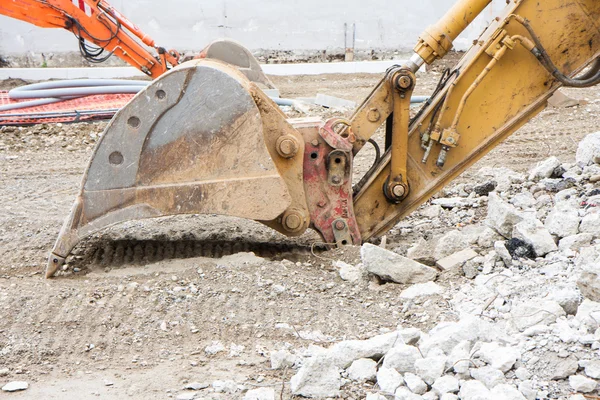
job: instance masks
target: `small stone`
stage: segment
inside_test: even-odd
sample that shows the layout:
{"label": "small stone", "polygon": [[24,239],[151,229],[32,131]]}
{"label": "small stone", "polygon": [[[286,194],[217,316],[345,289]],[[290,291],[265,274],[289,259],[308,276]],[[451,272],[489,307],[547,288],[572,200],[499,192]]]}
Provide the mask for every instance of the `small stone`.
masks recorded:
{"label": "small stone", "polygon": [[570,250],[575,251],[579,251],[583,247],[589,246],[593,240],[593,236],[588,233],[582,233],[573,235],[562,238],[559,242],[558,247],[560,251]]}
{"label": "small stone", "polygon": [[493,341],[492,343],[484,343],[481,347],[478,353],[479,357],[494,368],[498,369],[504,373],[508,372],[513,366],[517,360],[521,358],[521,352],[515,348],[509,347],[503,347]]}
{"label": "small stone", "polygon": [[512,256],[508,250],[504,241],[498,241],[494,242],[494,250],[501,259],[507,268],[511,267],[512,265],[512,260],[513,260]]}
{"label": "small stone", "polygon": [[537,395],[537,390],[535,390],[531,381],[527,380],[522,382],[518,385],[518,389],[524,397],[528,400],[536,400],[538,396]]}
{"label": "small stone", "polygon": [[548,325],[555,322],[558,317],[565,316],[566,314],[564,310],[556,301],[534,299],[523,303],[513,306],[511,313],[512,320],[515,325],[521,332],[530,327],[537,325]]}
{"label": "small stone", "polygon": [[600,361],[598,360],[583,360],[579,361],[579,366],[584,368],[584,373],[589,377],[595,379],[600,379]]}
{"label": "small stone", "polygon": [[522,381],[528,380],[531,379],[532,375],[531,372],[524,367],[520,367],[515,370],[515,376]]}
{"label": "small stone", "polygon": [[8,368],[3,368],[1,369],[0,370],[0,377],[6,376],[9,375],[10,371]]}
{"label": "small stone", "polygon": [[439,395],[443,395],[447,393],[457,393],[459,390],[459,381],[454,377],[450,375],[445,375],[435,380],[432,387]]}
{"label": "small stone", "polygon": [[440,400],[459,400],[459,396],[451,393],[446,393],[440,397]]}
{"label": "small stone", "polygon": [[461,400],[495,400],[492,395],[488,388],[482,383],[476,380],[472,380],[463,382],[458,395]]}
{"label": "small stone", "polygon": [[589,165],[591,165],[595,163],[594,159],[600,155],[600,131],[595,133],[589,134],[579,143],[576,155],[576,161],[578,165],[583,167]]}
{"label": "small stone", "polygon": [[275,400],[275,391],[273,388],[261,387],[262,388],[253,389],[248,391],[243,398],[243,400]]}
{"label": "small stone", "polygon": [[[388,398],[378,393],[368,393],[365,399],[366,400],[388,400]],[[394,392],[389,392],[392,393]]]}
{"label": "small stone", "polygon": [[354,361],[348,369],[348,377],[354,381],[361,382],[372,381],[376,381],[377,367],[377,362],[371,359],[364,358]]}
{"label": "small stone", "polygon": [[394,394],[394,400],[423,400],[422,396],[412,393],[408,388],[404,387],[399,387]]}
{"label": "small stone", "polygon": [[27,382],[23,381],[13,381],[6,384],[2,387],[2,390],[8,392],[12,392],[26,390],[28,389],[29,385]]}
{"label": "small stone", "polygon": [[196,396],[196,393],[182,393],[176,396],[176,400],[194,400]]}
{"label": "small stone", "polygon": [[400,297],[402,299],[412,299],[423,296],[429,296],[442,293],[443,289],[442,287],[433,282],[426,282],[428,283],[415,284],[406,289],[401,292]]}
{"label": "small stone", "polygon": [[473,191],[479,196],[488,196],[488,194],[496,189],[497,185],[498,184],[494,181],[490,181],[477,185],[473,187]]}
{"label": "small stone", "polygon": [[208,355],[214,355],[225,350],[225,348],[221,342],[219,341],[213,341],[211,345],[207,346],[205,349],[205,353]]}
{"label": "small stone", "polygon": [[577,210],[573,209],[556,208],[551,212],[549,213],[545,220],[544,224],[548,231],[552,234],[562,238],[578,234],[581,218]]}
{"label": "small stone", "polygon": [[220,393],[230,393],[228,394],[235,393],[237,390],[237,385],[234,381],[230,380],[217,380],[212,383],[212,388],[213,388],[215,392]]}
{"label": "small stone", "polygon": [[338,268],[340,277],[342,280],[354,283],[359,282],[363,277],[363,269],[360,267],[351,265],[339,260],[334,262],[334,266]]}
{"label": "small stone", "polygon": [[558,355],[548,355],[545,360],[545,363],[550,373],[548,377],[552,380],[560,380],[565,379],[571,375],[576,373],[578,369],[578,363],[576,358],[572,356],[571,357],[563,358],[558,357]]}
{"label": "small stone", "polygon": [[419,358],[415,360],[415,368],[416,372],[426,383],[430,385],[434,383],[436,379],[442,376],[444,372],[447,358],[442,352],[430,351],[426,358]]}
{"label": "small stone", "polygon": [[406,385],[413,393],[421,395],[427,392],[428,387],[426,383],[418,376],[414,374],[410,373],[406,373],[404,376],[404,380]]}
{"label": "small stone", "polygon": [[593,392],[597,388],[598,384],[594,379],[591,379],[581,375],[573,375],[569,377],[569,384],[576,392],[587,393]]}
{"label": "small stone", "polygon": [[385,281],[390,281],[403,284],[422,283],[434,280],[437,276],[436,270],[432,268],[387,250],[369,243],[365,243],[361,248],[361,258],[367,271],[378,276]]}
{"label": "small stone", "polygon": [[600,213],[591,213],[586,215],[582,218],[581,223],[579,230],[582,233],[586,233],[590,234],[594,237],[600,237]]}
{"label": "small stone", "polygon": [[270,356],[271,366],[272,369],[277,370],[293,367],[297,361],[297,356],[285,350],[275,351],[271,352]]}
{"label": "small stone", "polygon": [[439,217],[442,211],[442,207],[439,205],[432,205],[428,207],[427,207],[420,211],[420,213],[423,217],[432,219],[435,218]]}
{"label": "small stone", "polygon": [[471,377],[481,382],[489,389],[491,389],[498,385],[506,382],[504,374],[498,369],[488,366],[478,368],[474,368],[470,370]]}
{"label": "small stone", "polygon": [[434,250],[437,244],[433,241],[429,242],[422,238],[420,238],[414,245],[407,250],[407,257],[410,259],[418,262],[428,266],[434,266],[436,261],[434,254]]}
{"label": "small stone", "polygon": [[550,291],[550,295],[551,299],[557,302],[563,309],[567,315],[575,315],[580,304],[582,300],[581,294],[577,287],[573,286],[568,287],[556,288]]}
{"label": "small stone", "polygon": [[389,368],[393,368],[400,373],[403,374],[408,372],[415,373],[415,360],[420,359],[421,355],[418,349],[415,347],[403,344],[400,344],[391,349],[385,356],[383,366]]}
{"label": "small stone", "polygon": [[403,379],[401,374],[393,368],[390,368],[385,366],[381,366],[377,373],[377,384],[382,391],[388,393],[394,393],[403,383]]}
{"label": "small stone", "polygon": [[366,340],[348,340],[336,343],[326,352],[337,367],[345,369],[349,367],[353,361],[363,358],[379,359],[384,355],[395,345],[402,343],[402,341],[399,337],[399,332],[391,332],[386,334],[375,336]]}
{"label": "small stone", "polygon": [[561,163],[559,159],[554,156],[540,162],[530,171],[529,180],[532,181],[538,181],[545,178],[549,178],[553,176],[553,172],[559,167],[561,167]]}
{"label": "small stone", "polygon": [[193,383],[186,384],[184,387],[184,389],[189,390],[193,390],[197,391],[198,390],[202,390],[208,388],[210,385],[206,383],[192,382]]}
{"label": "small stone", "polygon": [[478,256],[478,255],[473,249],[468,248],[458,252],[441,259],[436,262],[437,267],[443,271],[447,271],[462,266],[466,262]]}
{"label": "small stone", "polygon": [[293,394],[306,397],[335,397],[339,395],[341,384],[341,379],[338,368],[334,363],[332,359],[326,356],[318,356],[307,359],[298,371],[291,379],[291,389]]}
{"label": "small stone", "polygon": [[514,386],[507,384],[501,384],[494,387],[491,392],[493,399],[512,400],[526,400],[519,390],[517,390]]}

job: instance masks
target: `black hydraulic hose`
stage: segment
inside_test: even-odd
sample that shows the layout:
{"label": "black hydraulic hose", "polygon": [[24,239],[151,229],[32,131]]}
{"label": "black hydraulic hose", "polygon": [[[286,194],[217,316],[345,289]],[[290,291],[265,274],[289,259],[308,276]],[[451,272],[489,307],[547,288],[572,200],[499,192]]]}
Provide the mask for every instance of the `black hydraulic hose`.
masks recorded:
{"label": "black hydraulic hose", "polygon": [[570,78],[559,71],[550,58],[539,38],[531,26],[528,20],[522,19],[523,20],[518,20],[527,30],[535,43],[536,47],[533,51],[533,53],[547,70],[559,81],[566,86],[582,88],[593,86],[600,83],[600,64],[597,59],[593,64],[589,71],[579,78]]}

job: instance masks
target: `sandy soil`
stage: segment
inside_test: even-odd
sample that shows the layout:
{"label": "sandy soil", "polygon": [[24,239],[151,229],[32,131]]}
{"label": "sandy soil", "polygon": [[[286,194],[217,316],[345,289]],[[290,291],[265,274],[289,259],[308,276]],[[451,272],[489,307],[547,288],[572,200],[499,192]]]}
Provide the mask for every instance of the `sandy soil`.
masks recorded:
{"label": "sandy soil", "polygon": [[[441,320],[454,318],[445,300],[406,308],[398,298],[402,285],[379,285],[376,281],[363,288],[344,284],[331,264],[336,258],[356,263],[359,252],[354,248],[311,254],[310,244],[318,239],[311,233],[292,241],[256,223],[221,217],[182,217],[126,223],[82,241],[69,265],[70,270],[55,280],[42,279],[46,256],[69,210],[95,142],[105,123],[1,129],[0,134],[0,307],[0,367],[10,370],[0,381],[27,380],[31,386],[27,391],[10,395],[11,399],[40,398],[50,399],[127,398],[162,399],[178,395],[187,381],[210,382],[219,379],[231,379],[250,388],[268,384],[280,390],[293,371],[271,371],[267,351],[287,346],[327,345],[332,340],[369,337],[403,323],[425,329]],[[571,161],[579,139],[598,129],[600,94],[597,88],[565,91],[573,97],[587,100],[589,105],[563,109],[548,109],[459,178],[467,182],[483,166],[506,166],[522,172],[550,155]],[[320,92],[360,102],[381,77],[373,75],[328,76],[272,78],[284,97],[311,96]],[[427,94],[439,79],[439,70],[421,76],[416,94]],[[227,350],[214,356],[205,355],[204,348],[218,339]],[[393,245],[410,244],[411,236],[392,235]],[[346,389],[345,398],[360,398],[361,388]],[[358,168],[368,168],[371,156],[367,151]],[[232,395],[202,394],[198,397],[225,399]],[[448,284],[460,284],[462,277],[446,277]],[[325,116],[347,114],[328,110],[319,112]],[[229,351],[232,345],[245,346],[238,354]],[[284,385],[281,398],[290,398],[288,385]],[[422,318],[423,307],[436,318]],[[257,256],[238,251],[254,251]]]}

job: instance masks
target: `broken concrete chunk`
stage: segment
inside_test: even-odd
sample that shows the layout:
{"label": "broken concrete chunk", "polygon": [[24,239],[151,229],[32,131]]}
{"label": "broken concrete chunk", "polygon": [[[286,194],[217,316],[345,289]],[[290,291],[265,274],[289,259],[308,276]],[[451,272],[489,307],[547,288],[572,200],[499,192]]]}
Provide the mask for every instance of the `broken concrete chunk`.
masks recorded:
{"label": "broken concrete chunk", "polygon": [[530,301],[513,306],[511,313],[511,318],[517,329],[522,332],[526,329],[535,325],[548,325],[555,322],[558,317],[565,316],[566,314],[562,307],[555,301],[550,300],[532,299]]}
{"label": "broken concrete chunk", "polygon": [[471,380],[469,381],[465,381],[462,385],[458,395],[461,400],[493,400],[494,398],[491,393],[489,389],[482,383],[476,380]]}
{"label": "broken concrete chunk", "polygon": [[465,262],[470,260],[478,256],[478,255],[473,249],[467,248],[437,261],[436,266],[443,271],[447,271],[462,266]]}
{"label": "broken concrete chunk", "polygon": [[478,357],[494,368],[496,368],[504,373],[508,372],[512,368],[516,361],[520,359],[521,355],[520,351],[515,348],[502,346],[498,343],[493,342],[491,343],[484,343],[477,353]]}
{"label": "broken concrete chunk", "polygon": [[387,368],[392,368],[402,374],[409,372],[411,373],[415,373],[415,360],[422,358],[421,354],[417,348],[409,345],[402,344],[394,347],[385,355],[383,366]]}
{"label": "broken concrete chunk", "polygon": [[243,400],[275,400],[275,390],[272,388],[262,387],[255,389],[249,390],[244,396]]}
{"label": "broken concrete chunk", "polygon": [[493,388],[491,391],[492,398],[496,400],[502,399],[503,400],[527,400],[520,391],[513,386],[508,384],[500,384]]}
{"label": "broken concrete chunk", "polygon": [[481,184],[477,185],[473,187],[473,191],[479,196],[487,196],[490,192],[494,191],[497,186],[498,185],[496,181],[488,181]]}
{"label": "broken concrete chunk", "polygon": [[401,374],[393,368],[381,366],[377,373],[377,383],[380,389],[384,392],[390,393],[394,393],[397,389],[399,387],[403,385],[403,379]]}
{"label": "broken concrete chunk", "polygon": [[548,214],[544,223],[545,226],[551,234],[558,236],[560,238],[575,235],[579,232],[579,227],[581,219],[577,210],[573,209],[560,208],[556,208]]}
{"label": "broken concrete chunk", "polygon": [[13,381],[4,385],[2,388],[3,391],[10,392],[20,391],[28,389],[29,385],[27,382],[23,381]]}
{"label": "broken concrete chunk", "polygon": [[297,360],[297,356],[285,350],[275,351],[271,352],[270,356],[271,366],[272,369],[277,370],[286,368],[290,368],[294,366]]}
{"label": "broken concrete chunk", "polygon": [[340,368],[347,368],[351,365],[353,361],[363,358],[367,358],[378,359],[388,352],[395,344],[402,343],[402,340],[398,332],[391,332],[386,334],[375,336],[366,340],[350,340],[339,342],[330,347],[326,352],[331,358],[336,366]]}
{"label": "broken concrete chunk", "polygon": [[427,384],[418,376],[414,374],[410,373],[406,373],[404,376],[404,381],[406,385],[411,391],[413,393],[421,395],[426,393],[428,388]]}
{"label": "broken concrete chunk", "polygon": [[354,283],[359,282],[363,277],[364,271],[361,266],[356,266],[348,264],[340,260],[336,260],[333,265],[338,268],[340,277],[342,280]]}
{"label": "broken concrete chunk", "polygon": [[579,230],[582,233],[587,233],[592,235],[593,237],[598,238],[600,237],[600,213],[596,212],[597,213],[591,213],[586,215],[582,218],[581,223]]}
{"label": "broken concrete chunk", "polygon": [[591,165],[595,163],[594,159],[600,156],[600,132],[596,132],[588,135],[579,143],[576,155],[576,161],[578,165],[583,166]]}
{"label": "broken concrete chunk", "polygon": [[467,237],[461,232],[457,230],[453,230],[448,232],[438,239],[434,252],[434,257],[436,261],[467,248],[470,245]]}
{"label": "broken concrete chunk", "polygon": [[433,282],[428,282],[426,283],[413,285],[406,289],[401,292],[400,298],[405,299],[412,299],[423,296],[428,296],[442,293],[443,289],[442,287]]}
{"label": "broken concrete chunk", "polygon": [[579,366],[583,368],[584,368],[584,373],[589,377],[595,379],[600,379],[600,360],[583,360],[579,361]]}
{"label": "broken concrete chunk", "polygon": [[293,394],[306,397],[315,398],[335,397],[339,395],[341,384],[341,379],[338,368],[334,363],[332,359],[326,356],[317,356],[305,360],[303,365],[291,379],[291,389]]}
{"label": "broken concrete chunk", "polygon": [[553,176],[555,169],[561,166],[561,162],[558,158],[554,156],[540,162],[530,171],[529,180],[532,181],[538,181],[545,178],[549,178]]}
{"label": "broken concrete chunk", "polygon": [[575,235],[565,237],[559,241],[558,247],[560,251],[570,250],[575,251],[579,251],[583,247],[589,246],[593,240],[593,236],[588,233],[580,233]]}
{"label": "broken concrete chunk", "polygon": [[490,193],[488,203],[488,211],[486,220],[486,224],[498,232],[498,233],[507,238],[511,237],[514,226],[523,220],[522,214],[513,206],[504,201],[495,193]]}
{"label": "broken concrete chunk", "polygon": [[541,257],[552,251],[556,251],[558,248],[552,237],[548,231],[540,221],[536,219],[525,219],[514,226],[512,234],[514,238],[520,239],[532,246],[537,256]]}
{"label": "broken concrete chunk", "polygon": [[489,389],[491,389],[498,385],[507,382],[503,372],[496,368],[489,366],[485,366],[480,368],[474,368],[470,369],[470,374],[472,378],[477,380],[481,382]]}
{"label": "broken concrete chunk", "polygon": [[419,358],[415,360],[415,368],[416,372],[426,383],[430,385],[434,383],[436,379],[440,378],[444,374],[447,357],[440,351],[437,352],[433,351],[428,354],[427,358]]}
{"label": "broken concrete chunk", "polygon": [[361,257],[363,264],[368,272],[378,276],[385,281],[390,281],[403,284],[422,283],[429,281],[435,280],[437,276],[437,271],[432,268],[374,245],[366,243],[361,248]]}
{"label": "broken concrete chunk", "polygon": [[348,377],[354,381],[361,382],[371,381],[375,381],[377,372],[377,362],[371,359],[365,358],[355,360],[347,370],[348,374]]}
{"label": "broken concrete chunk", "polygon": [[407,256],[408,258],[428,266],[434,266],[436,261],[434,254],[434,250],[438,242],[434,240],[430,241],[420,238],[412,247],[407,250]]}
{"label": "broken concrete chunk", "polygon": [[573,375],[569,377],[569,384],[576,392],[587,393],[593,392],[597,388],[598,384],[595,380],[586,377],[582,375]]}
{"label": "broken concrete chunk", "polygon": [[459,381],[453,376],[449,375],[445,375],[435,380],[435,381],[432,385],[433,390],[440,396],[447,393],[457,393],[459,390]]}

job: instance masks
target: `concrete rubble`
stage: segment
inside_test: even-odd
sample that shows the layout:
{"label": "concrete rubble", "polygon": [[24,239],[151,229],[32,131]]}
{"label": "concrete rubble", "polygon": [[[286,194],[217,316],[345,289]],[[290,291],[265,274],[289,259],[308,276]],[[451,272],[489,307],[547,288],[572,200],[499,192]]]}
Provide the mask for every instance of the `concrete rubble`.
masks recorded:
{"label": "concrete rubble", "polygon": [[[289,367],[297,370],[291,380],[292,394],[313,398],[325,398],[351,393],[360,386],[361,399],[373,400],[394,399],[478,400],[515,399],[583,399],[582,394],[599,396],[600,369],[600,208],[592,203],[600,193],[597,183],[591,183],[587,171],[594,162],[591,149],[600,149],[600,136],[596,135],[583,141],[576,163],[566,164],[553,157],[540,163],[525,176],[503,168],[498,171],[488,168],[480,174],[482,181],[449,189],[431,205],[426,205],[412,217],[412,226],[437,227],[441,218],[451,222],[456,214],[469,215],[468,210],[482,209],[475,223],[434,235],[425,230],[412,246],[389,250],[368,243],[361,247],[361,263],[355,266],[338,261],[334,263],[343,281],[390,287],[400,286],[396,294],[405,308],[445,299],[451,307],[451,313],[424,331],[406,324],[364,340],[342,340],[313,352],[277,352],[270,353],[273,368]],[[449,283],[445,276],[461,275],[462,284]]]}

